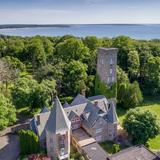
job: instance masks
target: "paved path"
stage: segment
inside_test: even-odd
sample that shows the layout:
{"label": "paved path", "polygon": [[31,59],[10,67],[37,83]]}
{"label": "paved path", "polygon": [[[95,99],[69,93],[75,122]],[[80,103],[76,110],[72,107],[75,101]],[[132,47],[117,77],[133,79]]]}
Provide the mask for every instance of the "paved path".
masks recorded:
{"label": "paved path", "polygon": [[19,139],[17,135],[9,134],[5,135],[0,137],[0,160],[17,160],[17,159],[19,155]]}

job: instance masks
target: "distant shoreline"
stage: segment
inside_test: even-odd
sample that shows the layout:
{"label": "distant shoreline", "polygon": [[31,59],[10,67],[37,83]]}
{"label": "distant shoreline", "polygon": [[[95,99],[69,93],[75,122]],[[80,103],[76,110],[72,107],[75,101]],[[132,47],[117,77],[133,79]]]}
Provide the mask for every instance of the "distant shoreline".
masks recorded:
{"label": "distant shoreline", "polygon": [[46,27],[70,27],[70,25],[66,25],[64,24],[65,25],[61,24],[63,25],[59,24],[51,25],[50,24],[46,25],[42,25],[32,24],[34,25],[30,24],[12,24],[14,25],[10,24],[12,25],[0,25],[0,29],[7,29],[22,28],[31,28]]}
{"label": "distant shoreline", "polygon": [[1,24],[0,27],[0,29],[9,29],[24,28],[31,28],[46,27],[70,27],[76,25],[123,25],[123,26],[127,25],[134,26],[149,25],[160,25],[160,24]]}

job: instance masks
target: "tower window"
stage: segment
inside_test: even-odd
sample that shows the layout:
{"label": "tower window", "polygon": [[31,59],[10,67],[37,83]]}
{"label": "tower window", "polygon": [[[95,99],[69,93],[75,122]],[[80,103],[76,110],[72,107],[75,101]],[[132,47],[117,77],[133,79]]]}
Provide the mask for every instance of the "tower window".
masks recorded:
{"label": "tower window", "polygon": [[104,64],[103,59],[101,61],[102,64]]}
{"label": "tower window", "polygon": [[110,59],[110,65],[114,64],[113,63],[113,59],[111,57]]}
{"label": "tower window", "polygon": [[63,148],[61,148],[61,155],[64,155],[65,153],[65,149]]}
{"label": "tower window", "polygon": [[110,82],[110,78],[108,76],[108,84]]}
{"label": "tower window", "polygon": [[112,68],[110,68],[110,74],[114,73],[113,72]]}

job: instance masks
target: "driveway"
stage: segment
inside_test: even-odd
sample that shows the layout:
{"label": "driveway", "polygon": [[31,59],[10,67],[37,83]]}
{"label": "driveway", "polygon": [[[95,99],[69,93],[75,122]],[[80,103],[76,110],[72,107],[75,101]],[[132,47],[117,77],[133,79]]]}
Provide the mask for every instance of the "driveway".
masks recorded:
{"label": "driveway", "polygon": [[11,134],[6,134],[8,135],[1,136],[0,139],[0,160],[17,160],[20,151],[19,150],[19,137],[17,135]]}

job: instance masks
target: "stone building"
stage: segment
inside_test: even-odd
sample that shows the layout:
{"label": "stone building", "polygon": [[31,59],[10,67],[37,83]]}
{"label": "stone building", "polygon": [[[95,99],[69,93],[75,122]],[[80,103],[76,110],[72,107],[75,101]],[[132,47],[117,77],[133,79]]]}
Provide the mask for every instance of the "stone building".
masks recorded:
{"label": "stone building", "polygon": [[[102,95],[93,96],[88,98],[84,95],[78,94],[69,105],[66,101],[63,106],[63,108],[57,96],[56,98],[53,109],[50,111],[45,107],[40,114],[34,117],[31,121],[30,126],[33,131],[37,134],[42,145],[46,147],[48,156],[52,157],[54,159],[59,158],[60,160],[64,159],[68,159],[70,154],[70,147],[72,139],[76,139],[76,135],[79,135],[83,133],[82,137],[83,137],[82,145],[78,149],[80,152],[84,146],[84,144],[87,145],[90,143],[95,143],[91,145],[94,145],[100,147],[97,143],[96,145],[95,142],[102,142],[108,140],[114,140],[117,136],[118,119],[116,112],[116,101],[114,96],[113,99],[108,99]],[[97,69],[97,73],[102,81],[107,85],[112,85],[116,80],[116,75],[117,53],[117,49],[111,48],[112,49],[100,48],[98,50]],[[102,157],[107,157],[104,153]],[[86,137],[86,139],[83,138]],[[74,143],[77,144],[77,142]]]}
{"label": "stone building", "polygon": [[110,86],[111,85],[116,82],[117,79],[116,74],[117,57],[118,49],[116,48],[98,48],[97,67],[97,73],[99,76],[101,80],[102,81],[108,85]]}

